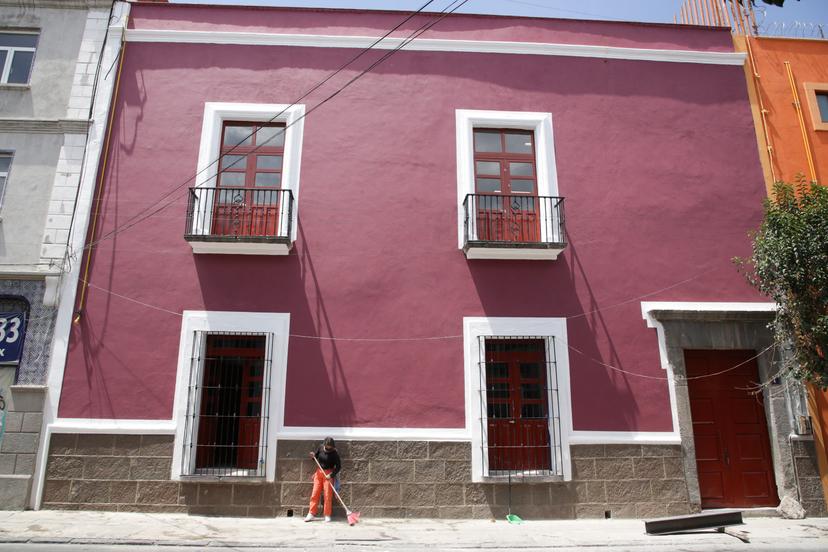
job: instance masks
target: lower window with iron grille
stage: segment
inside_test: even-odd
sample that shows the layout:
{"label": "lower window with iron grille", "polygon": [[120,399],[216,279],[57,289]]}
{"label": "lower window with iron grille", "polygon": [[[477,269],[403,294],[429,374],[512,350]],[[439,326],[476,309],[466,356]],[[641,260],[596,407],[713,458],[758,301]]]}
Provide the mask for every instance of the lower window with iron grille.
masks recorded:
{"label": "lower window with iron grille", "polygon": [[484,436],[481,452],[483,465],[488,467],[488,476],[562,476],[562,453],[560,431],[560,411],[554,341],[554,337],[531,336],[519,337],[479,337],[480,356],[481,420],[481,432]]}
{"label": "lower window with iron grille", "polygon": [[266,472],[267,442],[270,396],[272,334],[231,332],[212,333],[198,331],[194,336],[188,391],[187,410],[183,448],[181,474],[187,476],[240,477],[264,477]]}

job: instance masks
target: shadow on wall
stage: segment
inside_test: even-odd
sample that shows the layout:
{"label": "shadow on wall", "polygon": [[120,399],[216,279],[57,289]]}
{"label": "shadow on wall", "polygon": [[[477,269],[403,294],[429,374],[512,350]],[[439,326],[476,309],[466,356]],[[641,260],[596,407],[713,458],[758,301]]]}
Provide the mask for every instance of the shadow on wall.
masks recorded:
{"label": "shadow on wall", "polygon": [[[317,276],[313,258],[300,220],[298,227],[298,238],[291,253],[285,257],[270,258],[265,256],[237,256],[229,263],[226,255],[195,255],[194,260],[205,309],[209,311],[239,310],[238,305],[250,304],[249,285],[259,284],[257,275],[266,274],[271,278],[273,292],[259,297],[255,310],[265,312],[290,312],[290,334],[313,336],[326,336],[335,335]],[[285,412],[298,414],[300,419],[324,420],[327,427],[348,427],[354,425],[354,407],[337,342],[332,340],[310,339],[290,337],[289,342],[287,384]]]}
{"label": "shadow on wall", "polygon": [[[560,343],[561,347],[574,346],[579,352],[569,349],[569,367],[573,414],[573,422],[578,430],[579,407],[590,409],[596,404],[611,405],[616,425],[631,427],[638,422],[639,411],[633,392],[625,378],[611,378],[611,371],[598,365],[596,360],[623,369],[623,364],[603,314],[577,250],[570,236],[570,241],[564,253],[553,262],[525,261],[506,263],[496,260],[467,262],[485,315],[492,317],[567,317],[567,343]],[[578,401],[586,388],[592,400]],[[580,294],[588,299],[586,304],[582,303],[575,282],[580,282]],[[539,297],[538,290],[543,290]]]}

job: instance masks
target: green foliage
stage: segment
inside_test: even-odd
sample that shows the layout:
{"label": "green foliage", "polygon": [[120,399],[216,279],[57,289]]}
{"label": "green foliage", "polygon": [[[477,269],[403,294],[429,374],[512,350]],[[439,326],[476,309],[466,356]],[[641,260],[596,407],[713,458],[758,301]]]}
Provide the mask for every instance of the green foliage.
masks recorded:
{"label": "green foliage", "polygon": [[736,259],[749,282],[779,305],[773,325],[777,344],[791,351],[786,366],[795,377],[811,382],[824,388],[828,387],[828,269],[828,188],[807,181],[800,174],[796,184],[777,183],[774,187],[773,197],[765,202],[765,218],[754,238],[752,257],[748,260]]}

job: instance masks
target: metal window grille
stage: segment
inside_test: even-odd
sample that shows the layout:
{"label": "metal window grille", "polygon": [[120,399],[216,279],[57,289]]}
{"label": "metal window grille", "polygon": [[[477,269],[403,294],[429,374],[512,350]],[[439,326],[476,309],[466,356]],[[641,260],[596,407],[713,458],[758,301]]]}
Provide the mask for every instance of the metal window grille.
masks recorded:
{"label": "metal window grille", "polygon": [[564,198],[560,197],[507,194],[467,194],[463,202],[465,245],[519,247],[548,247],[566,245],[564,213]]}
{"label": "metal window grille", "polygon": [[196,330],[194,337],[187,397],[187,411],[183,444],[181,474],[186,476],[241,477],[265,477],[266,470],[273,334],[236,332],[214,333]]}
{"label": "metal window grille", "polygon": [[213,187],[194,187],[189,190],[185,234],[185,239],[192,241],[254,242],[289,242],[292,234],[293,202],[293,191],[286,189]]}
{"label": "metal window grille", "polygon": [[563,476],[563,458],[561,440],[559,392],[555,343],[555,336],[480,336],[479,341],[479,369],[480,419],[482,442],[480,452],[484,469],[483,475],[516,477],[537,476]]}

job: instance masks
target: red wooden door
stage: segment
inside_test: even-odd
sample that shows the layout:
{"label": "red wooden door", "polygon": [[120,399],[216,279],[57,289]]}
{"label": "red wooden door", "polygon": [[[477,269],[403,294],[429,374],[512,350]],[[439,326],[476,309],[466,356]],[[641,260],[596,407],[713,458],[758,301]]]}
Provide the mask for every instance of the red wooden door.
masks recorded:
{"label": "red wooden door", "polygon": [[685,357],[702,508],[777,506],[778,501],[762,394],[752,395],[749,391],[759,380],[754,351],[728,350],[686,350]]}
{"label": "red wooden door", "polygon": [[222,155],[217,183],[218,188],[214,208],[213,235],[278,236],[280,194],[284,146],[284,125],[244,122],[225,122],[222,133]]}
{"label": "red wooden door", "polygon": [[549,470],[551,466],[551,456],[548,420],[548,398],[544,340],[486,340],[486,380],[488,457],[490,470],[531,471]]}
{"label": "red wooden door", "polygon": [[478,195],[476,209],[477,239],[484,241],[530,242],[540,241],[539,208],[535,155],[534,132],[511,129],[475,129],[474,134],[475,189]]}
{"label": "red wooden door", "polygon": [[239,449],[237,463],[238,468],[253,469],[258,468],[262,405],[263,399],[263,362],[259,359],[246,359],[243,368],[239,427],[238,438]]}

